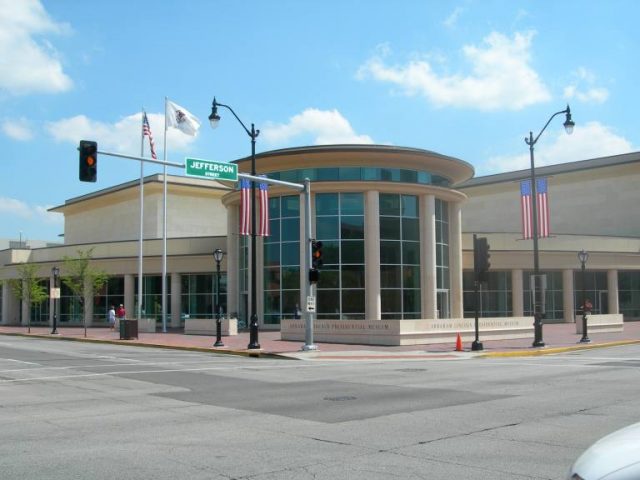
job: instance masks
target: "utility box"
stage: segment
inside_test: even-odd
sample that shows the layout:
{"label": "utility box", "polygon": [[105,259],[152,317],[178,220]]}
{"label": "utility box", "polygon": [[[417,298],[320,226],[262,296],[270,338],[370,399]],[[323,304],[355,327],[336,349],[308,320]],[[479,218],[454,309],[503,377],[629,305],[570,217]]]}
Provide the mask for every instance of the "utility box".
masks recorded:
{"label": "utility box", "polygon": [[138,321],[131,319],[122,319],[119,323],[120,335],[120,339],[123,340],[138,339]]}

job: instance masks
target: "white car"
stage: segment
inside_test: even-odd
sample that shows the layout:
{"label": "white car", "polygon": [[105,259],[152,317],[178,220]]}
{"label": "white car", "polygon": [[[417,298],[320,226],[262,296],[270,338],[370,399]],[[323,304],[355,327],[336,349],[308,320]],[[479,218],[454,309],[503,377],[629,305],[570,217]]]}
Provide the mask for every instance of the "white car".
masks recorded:
{"label": "white car", "polygon": [[589,447],[575,462],[570,470],[566,480],[640,480],[640,423],[636,423],[612,433],[602,438]]}

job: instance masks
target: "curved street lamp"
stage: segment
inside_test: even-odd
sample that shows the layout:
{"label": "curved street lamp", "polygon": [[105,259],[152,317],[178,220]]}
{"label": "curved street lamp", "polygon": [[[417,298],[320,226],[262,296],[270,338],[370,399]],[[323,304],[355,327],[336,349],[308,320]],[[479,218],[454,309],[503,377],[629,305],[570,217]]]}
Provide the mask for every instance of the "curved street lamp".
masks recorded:
{"label": "curved street lamp", "polygon": [[224,346],[221,337],[221,315],[220,292],[220,264],[222,261],[225,254],[220,248],[216,248],[213,253],[214,259],[216,263],[216,297],[215,301],[216,323],[216,341],[213,346],[219,347]]}
{"label": "curved street lamp", "polygon": [[580,343],[589,343],[590,339],[588,338],[587,327],[587,313],[591,310],[587,308],[586,301],[586,283],[585,268],[589,255],[583,248],[578,254],[578,258],[581,263],[582,298],[582,338],[580,339]]}
{"label": "curved street lamp", "polygon": [[542,304],[539,264],[537,209],[537,199],[534,154],[534,146],[553,118],[561,114],[566,114],[566,119],[564,125],[567,134],[571,134],[575,124],[572,119],[569,105],[566,109],[555,113],[551,116],[538,135],[534,138],[531,130],[529,137],[525,137],[525,142],[529,145],[530,153],[530,170],[531,192],[533,245],[534,263],[534,323],[534,338],[533,347],[543,347],[545,344],[543,340],[542,329],[542,317],[544,313],[541,308]]}
{"label": "curved street lamp", "polygon": [[[251,183],[251,297],[249,314],[250,318],[250,340],[248,345],[248,349],[259,349],[260,345],[258,341],[258,325],[256,293],[257,288],[256,269],[256,208],[255,193],[256,185],[252,178]],[[217,102],[215,96],[212,103],[212,110],[209,119],[211,125],[214,129],[218,126],[220,119],[218,113],[218,107],[223,107],[229,110],[239,122],[245,131],[251,137],[251,175],[255,177],[256,173],[255,144],[260,131],[256,129],[252,122],[250,131],[245,125],[230,106]]]}

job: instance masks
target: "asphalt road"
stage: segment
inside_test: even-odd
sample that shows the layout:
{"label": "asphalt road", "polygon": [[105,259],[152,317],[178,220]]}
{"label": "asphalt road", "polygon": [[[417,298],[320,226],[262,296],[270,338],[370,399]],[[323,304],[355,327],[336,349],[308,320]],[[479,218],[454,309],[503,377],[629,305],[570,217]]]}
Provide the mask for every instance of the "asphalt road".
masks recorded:
{"label": "asphalt road", "polygon": [[0,479],[259,479],[518,479],[561,479],[580,452],[602,435],[640,420],[637,404],[640,397],[640,346],[627,346],[540,357],[447,360],[315,362],[251,358],[135,347],[0,336]]}

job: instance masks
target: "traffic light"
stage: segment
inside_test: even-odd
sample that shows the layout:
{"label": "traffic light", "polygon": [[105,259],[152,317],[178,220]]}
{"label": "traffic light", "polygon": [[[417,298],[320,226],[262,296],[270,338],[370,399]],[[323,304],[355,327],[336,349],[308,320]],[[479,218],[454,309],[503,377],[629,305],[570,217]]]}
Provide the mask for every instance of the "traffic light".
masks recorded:
{"label": "traffic light", "polygon": [[483,282],[487,281],[487,275],[491,265],[489,261],[490,255],[489,251],[490,247],[487,241],[487,238],[477,238],[474,234],[474,269],[477,282]]}
{"label": "traffic light", "polygon": [[312,283],[317,283],[319,279],[319,272],[317,269],[313,269],[313,268],[309,270],[309,282]]}
{"label": "traffic light", "polygon": [[97,178],[97,143],[94,141],[81,140],[79,147],[79,180],[85,182],[96,182]]}
{"label": "traffic light", "polygon": [[322,255],[323,257],[322,249],[323,243],[320,241],[312,241],[312,268],[318,270],[322,268],[323,264]]}
{"label": "traffic light", "polygon": [[309,272],[309,283],[317,283],[319,279],[320,274],[319,270],[323,267],[322,252],[322,245],[323,245],[321,241],[312,240],[312,263],[311,268]]}

